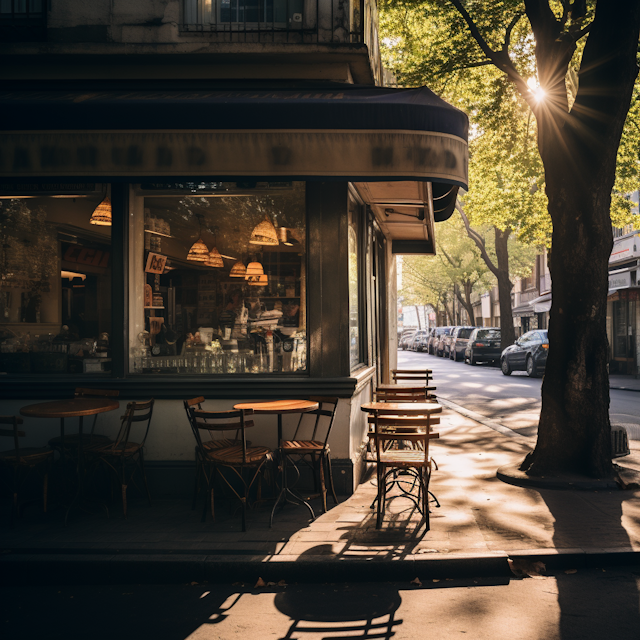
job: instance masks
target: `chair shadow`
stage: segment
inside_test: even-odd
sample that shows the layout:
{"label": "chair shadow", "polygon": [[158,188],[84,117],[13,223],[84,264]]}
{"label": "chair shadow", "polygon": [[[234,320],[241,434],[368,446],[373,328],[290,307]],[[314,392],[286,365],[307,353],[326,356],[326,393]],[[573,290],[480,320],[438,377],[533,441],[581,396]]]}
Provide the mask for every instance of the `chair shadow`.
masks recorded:
{"label": "chair shadow", "polygon": [[404,621],[395,617],[402,601],[399,590],[390,584],[357,584],[353,586],[346,584],[328,584],[322,586],[322,592],[315,598],[311,599],[306,591],[294,589],[278,593],[275,598],[274,603],[279,612],[289,617],[291,623],[287,632],[280,640],[289,640],[293,638],[303,638],[305,634],[325,634],[324,637],[335,639],[349,637],[390,639],[395,636],[398,628]]}
{"label": "chair shadow", "polygon": [[[591,549],[591,554],[586,556],[586,567],[576,567],[576,573],[561,570],[554,572],[558,591],[559,621],[559,637],[563,640],[583,640],[587,638],[633,637],[626,634],[632,629],[635,638],[640,625],[640,612],[638,587],[635,579],[626,579],[618,575],[610,575],[611,588],[603,588],[609,580],[606,572],[614,573],[616,564],[622,572],[629,569],[623,558],[608,554],[597,555],[597,549]],[[624,502],[633,498],[631,492],[618,491],[606,492],[590,492],[574,491],[573,507],[568,508],[566,493],[552,490],[541,490],[540,494],[555,520],[553,538],[555,548],[560,549],[575,545],[577,530],[581,525],[576,522],[575,512],[583,501],[592,501],[600,512],[606,512],[606,530],[602,531],[599,547],[632,548],[632,543],[622,522]],[[616,612],[624,611],[623,615],[611,615]],[[603,614],[594,615],[594,608]],[[595,524],[599,531],[603,528]],[[593,533],[588,538],[593,539]]]}

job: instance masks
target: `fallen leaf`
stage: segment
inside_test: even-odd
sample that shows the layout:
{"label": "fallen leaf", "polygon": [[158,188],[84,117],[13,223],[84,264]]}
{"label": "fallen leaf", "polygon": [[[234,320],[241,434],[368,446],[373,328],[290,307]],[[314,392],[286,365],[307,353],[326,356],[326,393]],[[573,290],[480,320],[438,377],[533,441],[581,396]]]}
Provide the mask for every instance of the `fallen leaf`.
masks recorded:
{"label": "fallen leaf", "polygon": [[433,579],[432,582],[437,583],[441,580],[438,579]]}
{"label": "fallen leaf", "polygon": [[277,583],[270,581],[266,583],[267,588],[268,587],[272,587],[276,585],[276,584]]}
{"label": "fallen leaf", "polygon": [[422,582],[420,581],[418,577],[415,578],[415,579],[410,582],[410,584],[413,584],[417,586],[422,586]]}
{"label": "fallen leaf", "polygon": [[577,573],[577,569],[568,569],[563,572],[566,574],[575,574]]}
{"label": "fallen leaf", "polygon": [[254,589],[262,588],[266,586],[266,584],[264,580],[260,577],[259,577],[255,585],[254,584]]}
{"label": "fallen leaf", "polygon": [[545,564],[539,561],[532,562],[526,559],[518,559],[514,560],[509,557],[508,563],[511,570],[515,577],[520,578],[525,578],[529,577],[535,579],[544,579],[547,577],[543,574],[546,570]]}
{"label": "fallen leaf", "polygon": [[285,587],[287,586],[287,582],[286,584],[285,580],[280,580],[277,584],[277,586],[281,587]]}
{"label": "fallen leaf", "polygon": [[190,584],[191,586],[195,586],[199,584],[198,582],[194,581],[193,580]]}

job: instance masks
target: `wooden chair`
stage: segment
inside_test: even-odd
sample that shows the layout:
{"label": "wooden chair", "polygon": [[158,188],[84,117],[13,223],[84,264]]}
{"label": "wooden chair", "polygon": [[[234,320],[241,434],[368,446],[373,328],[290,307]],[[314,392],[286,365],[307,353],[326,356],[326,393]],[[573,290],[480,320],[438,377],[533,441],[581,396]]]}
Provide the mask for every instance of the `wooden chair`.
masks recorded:
{"label": "wooden chair", "polygon": [[[212,517],[215,521],[214,498],[214,481],[217,474],[242,504],[242,532],[246,531],[246,514],[249,494],[264,465],[271,458],[271,449],[260,446],[248,447],[246,437],[246,428],[254,423],[245,419],[253,414],[253,410],[235,410],[214,412],[198,410],[191,407],[189,412],[201,459],[201,468],[207,482],[209,501]],[[208,432],[209,438],[212,431],[222,432],[236,430],[241,434],[241,444],[220,448],[208,449],[204,447],[201,432]],[[241,495],[221,470],[231,469],[244,486]],[[245,468],[252,472],[249,481],[245,480],[244,474]],[[206,519],[207,503],[205,500],[202,516],[202,522]],[[258,497],[261,489],[258,482]]]}
{"label": "wooden chair", "polygon": [[436,390],[436,386],[430,386],[430,382],[432,382],[432,370],[428,369],[408,370],[403,370],[395,369],[391,371],[394,384],[412,383],[416,386],[424,386],[427,392],[427,396],[435,400],[435,395],[430,393],[431,392]]}
{"label": "wooden chair", "polygon": [[[192,505],[192,510],[195,509],[199,484],[202,471],[202,458],[199,452],[199,447],[198,443],[200,437],[202,446],[207,450],[212,450],[226,447],[242,445],[242,441],[238,430],[236,430],[234,439],[224,438],[225,437],[214,439],[213,437],[214,431],[209,431],[209,439],[203,439],[198,435],[198,431],[192,422],[190,410],[192,408],[202,411],[202,404],[206,401],[202,395],[191,399],[185,399],[183,402],[188,421],[196,442],[195,449],[196,472]],[[246,421],[245,427],[254,427],[253,421]],[[251,442],[247,440],[247,446],[251,446]]]}
{"label": "wooden chair", "polygon": [[[75,433],[65,435],[64,430],[64,422],[62,419],[61,424],[61,434],[49,440],[48,445],[56,450],[69,449],[74,450],[78,448],[79,434]],[[76,388],[75,390],[74,397],[92,398],[115,398],[119,397],[119,391],[106,389]],[[107,436],[94,433],[98,415],[97,413],[94,417],[90,433],[83,435],[83,439],[86,439],[88,445],[105,444],[112,442],[111,438]]]}
{"label": "wooden chair", "polygon": [[[292,440],[283,440],[280,444],[280,451],[283,456],[283,473],[286,473],[287,463],[295,456],[300,460],[308,463],[313,471],[315,491],[318,491],[318,470],[320,479],[319,485],[324,514],[327,510],[327,489],[324,475],[328,478],[330,491],[335,504],[338,505],[332,474],[329,445],[328,441],[333,425],[339,399],[335,397],[309,397],[310,401],[320,404],[317,410],[301,414]],[[308,423],[305,416],[315,416],[310,440],[301,440],[299,436],[303,422]],[[322,417],[328,418],[324,439],[320,435],[319,426]]]}
{"label": "wooden chair", "polygon": [[[430,494],[437,501],[429,489],[432,466],[432,462],[429,451],[429,441],[440,436],[430,430],[434,419],[429,416],[409,416],[397,410],[391,410],[374,412],[374,429],[372,435],[375,450],[378,491],[377,496],[377,513],[376,528],[381,529],[386,503],[386,497],[389,487],[388,479],[392,478],[391,486],[396,485],[402,489],[402,483],[406,482],[405,477],[394,475],[397,470],[411,471],[418,484],[418,497],[403,490],[404,495],[412,500],[424,518],[427,532],[430,528],[428,503]],[[420,443],[421,446],[409,449],[397,449],[386,444],[399,440],[408,440],[415,443]],[[398,427],[398,417],[403,417],[403,428]]]}
{"label": "wooden chair", "polygon": [[[127,404],[125,413],[122,417],[120,430],[115,440],[105,444],[99,443],[86,447],[87,455],[113,471],[116,479],[120,481],[124,517],[127,518],[127,489],[130,482],[135,482],[136,471],[140,471],[149,503],[151,505],[151,499],[144,467],[144,456],[143,451],[150,427],[155,400],[151,399],[143,402],[131,402]],[[143,436],[139,442],[135,442],[130,439],[133,424],[146,422],[146,426]],[[128,470],[128,466],[133,468]]]}
{"label": "wooden chair", "polygon": [[[0,429],[0,436],[13,437],[14,449],[0,452],[0,466],[9,470],[10,479],[7,483],[12,494],[11,526],[13,526],[15,516],[19,514],[20,506],[19,493],[24,483],[34,470],[40,467],[44,467],[43,489],[43,512],[47,512],[48,482],[48,476],[49,466],[53,457],[53,450],[46,448],[20,448],[19,438],[27,436],[25,432],[18,430],[18,426],[23,424],[22,418],[15,416],[0,416],[0,425],[6,425],[12,427],[8,429]],[[21,474],[25,469],[26,473],[21,480]]]}

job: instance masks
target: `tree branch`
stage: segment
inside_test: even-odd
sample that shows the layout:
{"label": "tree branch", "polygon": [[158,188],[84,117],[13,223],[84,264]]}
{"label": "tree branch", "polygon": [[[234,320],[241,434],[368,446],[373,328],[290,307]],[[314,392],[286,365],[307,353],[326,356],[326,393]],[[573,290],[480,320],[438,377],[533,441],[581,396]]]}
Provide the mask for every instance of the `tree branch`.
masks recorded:
{"label": "tree branch", "polygon": [[469,221],[461,206],[461,205],[458,199],[456,202],[456,208],[460,214],[464,223],[467,234],[475,243],[479,250],[480,250],[481,256],[489,269],[497,279],[498,276],[498,269],[491,259],[486,250],[484,241],[478,233],[472,229],[471,229]]}
{"label": "tree branch", "polygon": [[502,48],[502,51],[508,55],[508,50],[511,43],[511,38],[512,32],[515,27],[523,15],[523,12],[518,12],[514,17],[506,29],[504,41]]}
{"label": "tree branch", "polygon": [[[504,46],[502,50],[498,52],[492,50],[483,37],[475,23],[460,0],[449,0],[465,21],[472,35],[480,48],[487,58],[499,69],[504,72],[515,85],[522,96],[534,113],[536,112],[538,105],[534,99],[525,81],[515,67],[509,55]],[[510,39],[510,31],[509,35],[505,37],[505,42]]]}

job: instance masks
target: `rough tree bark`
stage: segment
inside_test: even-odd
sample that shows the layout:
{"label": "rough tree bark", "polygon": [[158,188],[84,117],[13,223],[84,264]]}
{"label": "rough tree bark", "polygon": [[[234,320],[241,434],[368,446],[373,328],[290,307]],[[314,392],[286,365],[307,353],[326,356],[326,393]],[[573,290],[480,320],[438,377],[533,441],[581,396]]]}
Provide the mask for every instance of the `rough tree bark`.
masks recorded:
{"label": "rough tree bark", "polygon": [[486,249],[484,238],[471,227],[468,219],[460,203],[456,202],[456,207],[462,218],[468,236],[475,242],[486,265],[496,278],[498,286],[500,313],[501,339],[501,349],[503,350],[515,342],[515,331],[513,321],[511,297],[511,291],[513,287],[510,277],[509,266],[508,239],[512,231],[510,227],[503,231],[495,227],[495,245],[497,261],[497,266],[493,262]]}
{"label": "rough tree bark", "polygon": [[[538,123],[538,145],[544,168],[553,232],[549,264],[554,289],[549,326],[550,349],[542,389],[542,407],[536,447],[520,467],[530,475],[560,475],[570,472],[596,477],[612,476],[607,359],[606,312],[608,281],[608,260],[612,246],[610,204],[615,175],[617,151],[638,71],[636,60],[640,30],[640,2],[636,0],[599,0],[592,23],[583,28],[580,21],[586,12],[586,1],[563,2],[564,15],[558,20],[545,0],[525,0],[525,8],[535,39],[539,82],[548,97],[537,104],[508,56],[508,47],[494,52],[486,43],[460,0],[450,0],[466,21],[470,31],[489,60],[504,71],[530,105]],[[578,39],[589,33],[582,56],[579,75],[579,87],[574,106],[569,110],[565,79]],[[565,29],[569,16],[573,23]]]}

